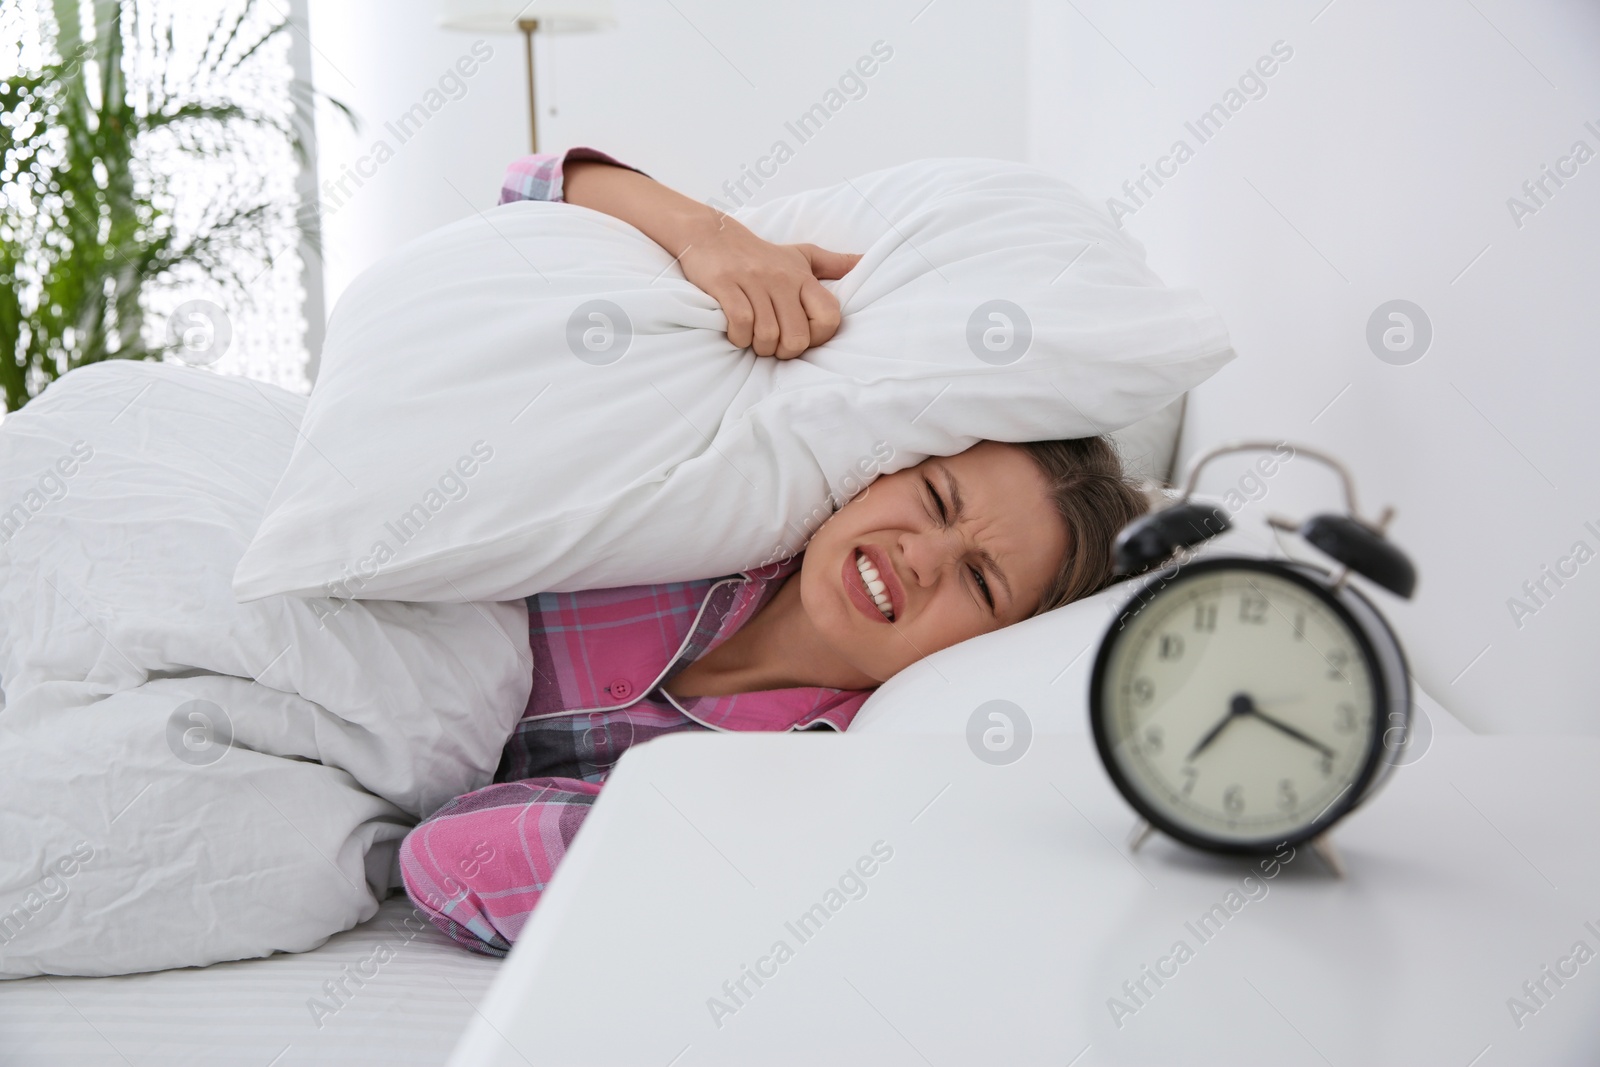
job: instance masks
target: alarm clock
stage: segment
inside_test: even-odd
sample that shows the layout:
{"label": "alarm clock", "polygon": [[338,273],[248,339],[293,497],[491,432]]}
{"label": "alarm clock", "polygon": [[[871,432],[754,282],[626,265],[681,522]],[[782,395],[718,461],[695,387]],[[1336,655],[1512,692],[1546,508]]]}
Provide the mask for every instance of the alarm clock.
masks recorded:
{"label": "alarm clock", "polygon": [[1393,509],[1374,522],[1359,518],[1351,475],[1336,459],[1299,445],[1294,453],[1331,466],[1343,484],[1346,514],[1319,514],[1299,523],[1272,516],[1270,526],[1297,534],[1334,563],[1331,569],[1291,559],[1222,556],[1190,560],[1188,551],[1231,528],[1225,511],[1190,499],[1202,467],[1225,453],[1281,449],[1281,441],[1222,444],[1191,463],[1179,501],[1127,525],[1114,545],[1117,574],[1148,575],[1108,629],[1098,651],[1090,682],[1091,724],[1098,752],[1116,788],[1141,817],[1129,843],[1136,850],[1154,829],[1193,848],[1252,856],[1308,841],[1338,875],[1344,870],[1326,832],[1376,792],[1399,761],[1411,720],[1410,677],[1401,644],[1374,604],[1348,580],[1354,573],[1405,599],[1415,592],[1416,569],[1383,534]]}

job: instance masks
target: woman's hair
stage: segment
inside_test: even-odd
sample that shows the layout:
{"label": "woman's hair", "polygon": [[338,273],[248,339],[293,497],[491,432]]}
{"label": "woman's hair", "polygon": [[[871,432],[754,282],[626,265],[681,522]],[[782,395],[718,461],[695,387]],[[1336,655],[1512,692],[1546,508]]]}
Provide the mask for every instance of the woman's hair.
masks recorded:
{"label": "woman's hair", "polygon": [[1106,436],[1095,437],[1020,443],[1046,476],[1049,494],[1069,533],[1069,549],[1061,567],[1033,615],[1037,615],[1100,591],[1114,582],[1112,546],[1122,528],[1150,509],[1146,494],[1126,476],[1116,448]]}

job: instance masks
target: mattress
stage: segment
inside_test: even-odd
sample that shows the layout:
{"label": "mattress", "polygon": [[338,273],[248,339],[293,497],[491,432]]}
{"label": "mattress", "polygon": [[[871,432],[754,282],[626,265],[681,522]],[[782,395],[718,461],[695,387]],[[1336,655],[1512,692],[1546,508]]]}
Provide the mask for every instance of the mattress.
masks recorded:
{"label": "mattress", "polygon": [[225,1067],[288,1067],[300,1064],[380,1065],[394,1067],[443,1064],[480,1003],[502,961],[466,951],[426,923],[404,894],[388,897],[373,918],[307,952],[116,977],[36,977],[0,983],[0,1063],[8,1067],[85,1067],[143,1065]]}

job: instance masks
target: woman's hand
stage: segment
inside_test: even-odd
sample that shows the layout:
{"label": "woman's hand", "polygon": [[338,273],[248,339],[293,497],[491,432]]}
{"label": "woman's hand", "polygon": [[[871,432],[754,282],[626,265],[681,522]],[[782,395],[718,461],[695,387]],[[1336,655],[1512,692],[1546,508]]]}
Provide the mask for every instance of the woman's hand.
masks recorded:
{"label": "woman's hand", "polygon": [[634,225],[677,259],[686,278],[717,301],[727,318],[729,341],[741,348],[752,347],[758,355],[789,359],[832,338],[841,324],[838,300],[818,280],[842,278],[859,261],[861,255],[827,251],[812,244],[777,245],[764,240],[726,214],[692,200],[635,171],[595,161],[577,161],[566,165],[563,194],[566,201],[606,213]]}
{"label": "woman's hand", "polygon": [[727,317],[729,342],[741,348],[752,347],[757,355],[790,359],[833,338],[841,323],[839,300],[819,283],[819,279],[841,279],[861,258],[859,254],[831,252],[809,243],[782,245],[767,242],[727,215],[721,215],[681,252],[678,260],[686,278],[717,301]]}

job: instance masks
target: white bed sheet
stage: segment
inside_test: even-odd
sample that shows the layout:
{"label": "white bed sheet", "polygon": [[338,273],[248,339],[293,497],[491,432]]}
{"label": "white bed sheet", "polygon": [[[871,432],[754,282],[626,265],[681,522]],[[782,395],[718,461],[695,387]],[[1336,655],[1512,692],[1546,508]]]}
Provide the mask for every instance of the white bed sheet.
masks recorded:
{"label": "white bed sheet", "polygon": [[[423,921],[409,900],[399,894],[384,901],[376,916],[311,951],[190,968],[102,978],[40,977],[0,983],[0,1063],[10,1067],[181,1067],[288,1067],[305,1064],[404,1066],[443,1064],[482,999],[502,961],[467,952]],[[323,987],[359,968],[373,975],[336,1006]]]}

